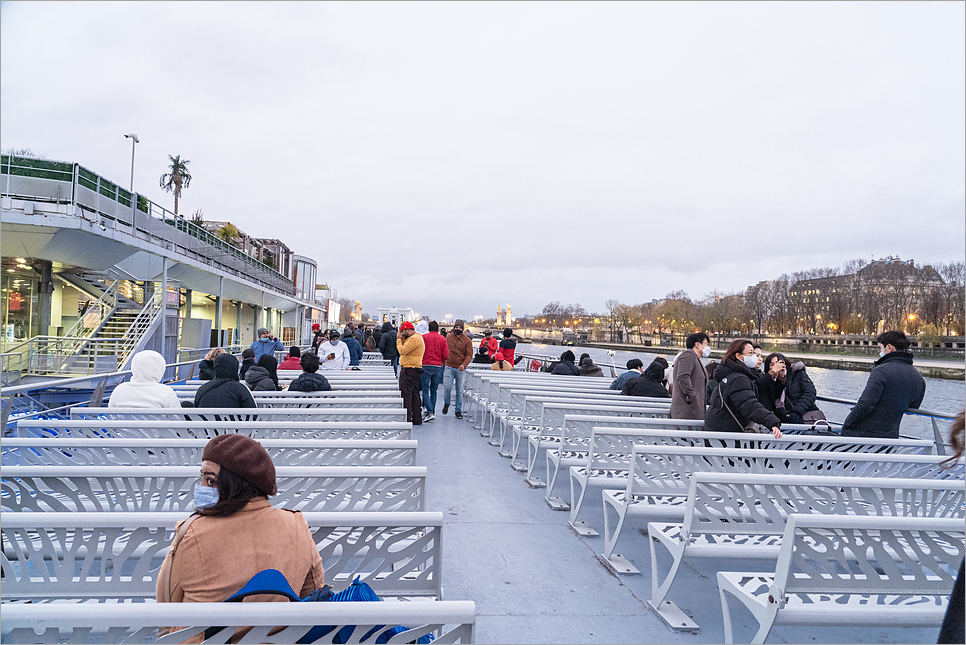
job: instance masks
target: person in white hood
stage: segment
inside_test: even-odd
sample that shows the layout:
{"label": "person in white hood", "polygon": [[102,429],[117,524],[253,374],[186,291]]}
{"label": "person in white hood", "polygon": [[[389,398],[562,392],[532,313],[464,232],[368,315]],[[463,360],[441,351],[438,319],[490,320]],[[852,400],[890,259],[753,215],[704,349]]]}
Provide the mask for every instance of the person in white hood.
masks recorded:
{"label": "person in white hood", "polygon": [[426,335],[429,331],[428,321],[424,320],[420,320],[415,326],[415,331],[421,335]]}
{"label": "person in white hood", "polygon": [[322,371],[346,370],[350,368],[350,357],[347,345],[339,340],[340,336],[338,330],[332,329],[329,334],[329,340],[323,343],[319,347],[318,352],[321,362],[321,367]]}
{"label": "person in white hood", "polygon": [[166,363],[162,355],[155,351],[147,350],[136,353],[131,362],[132,377],[129,382],[120,383],[113,391],[109,400],[108,407],[119,408],[181,408],[180,402],[173,388],[160,383],[165,371]]}

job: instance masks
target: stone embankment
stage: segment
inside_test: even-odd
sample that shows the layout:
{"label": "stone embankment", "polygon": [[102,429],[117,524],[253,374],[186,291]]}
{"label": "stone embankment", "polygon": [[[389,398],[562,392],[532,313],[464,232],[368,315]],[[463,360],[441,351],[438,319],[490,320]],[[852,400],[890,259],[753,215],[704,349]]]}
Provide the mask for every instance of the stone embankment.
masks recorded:
{"label": "stone embankment", "polygon": [[[790,359],[798,359],[803,361],[810,367],[868,372],[872,370],[876,358],[860,356],[850,356],[819,354],[807,354],[791,352],[782,352]],[[917,369],[924,377],[963,381],[966,376],[966,367],[963,362],[942,360],[933,360],[916,357],[914,364]],[[579,342],[578,346],[591,347],[610,350],[656,354],[675,355],[683,351],[684,347],[648,346],[633,344]],[[719,359],[724,355],[724,350],[712,350],[712,358]]]}

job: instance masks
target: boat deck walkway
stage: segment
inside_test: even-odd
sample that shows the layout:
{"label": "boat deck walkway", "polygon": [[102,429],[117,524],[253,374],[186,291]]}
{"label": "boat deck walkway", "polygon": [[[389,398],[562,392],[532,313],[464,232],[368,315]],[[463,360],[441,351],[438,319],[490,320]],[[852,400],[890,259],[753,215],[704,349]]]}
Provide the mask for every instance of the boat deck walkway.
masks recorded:
{"label": "boat deck walkway", "polygon": [[[644,524],[626,526],[617,550],[640,568],[642,575],[615,577],[598,561],[597,555],[603,548],[603,538],[579,538],[568,528],[569,513],[553,511],[544,502],[545,489],[531,489],[470,422],[441,414],[442,390],[435,421],[414,428],[419,464],[429,468],[427,509],[445,513],[442,577],[444,600],[475,600],[478,614],[476,638],[479,643],[721,643],[725,638],[715,574],[717,570],[774,571],[774,560],[703,561],[683,565],[668,598],[700,624],[700,633],[673,632],[645,605],[650,595],[650,565],[647,538],[636,530]],[[880,627],[776,627],[767,641],[771,643],[936,643],[939,629]],[[736,642],[749,642],[757,626],[754,620],[732,603]],[[593,526],[602,529],[602,507],[598,493],[584,518]],[[569,480],[565,491],[558,483],[557,494],[569,498]]]}

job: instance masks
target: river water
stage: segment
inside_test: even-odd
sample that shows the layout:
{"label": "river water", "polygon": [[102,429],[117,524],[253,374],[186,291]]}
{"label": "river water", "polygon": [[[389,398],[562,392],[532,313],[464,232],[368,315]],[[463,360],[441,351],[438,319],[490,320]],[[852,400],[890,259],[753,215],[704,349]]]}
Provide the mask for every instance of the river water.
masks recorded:
{"label": "river water", "polygon": [[[807,367],[807,372],[815,385],[819,396],[856,400],[860,397],[869,376],[867,372]],[[920,409],[951,414],[956,414],[964,409],[966,398],[966,382],[942,379],[926,378],[926,393]],[[595,363],[603,365],[613,364],[621,368],[616,370],[617,374],[626,371],[624,367],[629,359],[638,357],[647,365],[658,355],[617,350],[612,358],[606,350],[586,347],[565,347],[541,344],[519,345],[522,353],[558,356],[566,349],[572,350],[578,358],[583,352],[589,354]],[[903,435],[932,440],[934,436],[931,419],[907,414],[900,427]],[[847,417],[851,406],[820,401],[819,406],[831,422],[840,423]],[[945,437],[950,421],[939,420],[939,426]],[[602,367],[606,377],[610,377],[610,369]],[[704,364],[714,359],[703,359]],[[665,356],[669,361],[674,357]]]}

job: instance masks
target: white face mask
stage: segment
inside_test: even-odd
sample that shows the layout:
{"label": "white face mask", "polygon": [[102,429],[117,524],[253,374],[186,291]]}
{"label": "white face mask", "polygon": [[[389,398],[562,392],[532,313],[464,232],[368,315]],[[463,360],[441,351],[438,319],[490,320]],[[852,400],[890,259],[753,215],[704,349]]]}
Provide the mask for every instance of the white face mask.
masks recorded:
{"label": "white face mask", "polygon": [[885,350],[879,352],[879,354],[880,358],[885,356],[886,354]]}
{"label": "white face mask", "polygon": [[744,363],[748,368],[752,369],[756,368],[759,359],[757,355],[753,354],[751,355],[743,356]]}
{"label": "white face mask", "polygon": [[710,346],[704,346],[702,350],[703,357],[706,358],[710,357],[711,353],[711,349]]}

